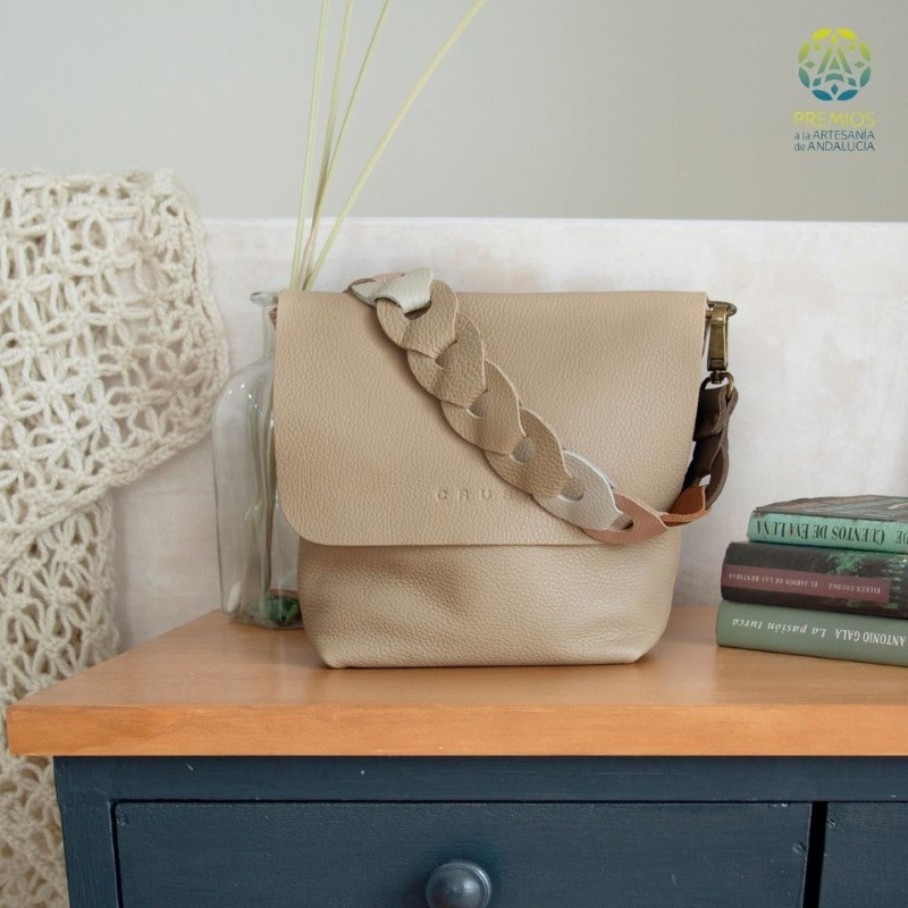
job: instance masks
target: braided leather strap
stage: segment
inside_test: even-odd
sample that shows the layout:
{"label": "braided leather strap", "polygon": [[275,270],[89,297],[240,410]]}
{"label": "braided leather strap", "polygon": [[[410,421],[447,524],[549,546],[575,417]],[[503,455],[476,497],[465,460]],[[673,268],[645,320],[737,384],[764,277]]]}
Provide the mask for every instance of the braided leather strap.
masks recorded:
{"label": "braided leather strap", "polygon": [[517,388],[496,364],[486,359],[483,341],[475,324],[460,311],[457,296],[447,284],[433,279],[428,268],[404,274],[389,274],[355,282],[349,289],[362,301],[375,307],[379,323],[390,341],[406,351],[410,370],[421,386],[440,401],[446,421],[457,434],[483,451],[492,469],[505,481],[532,496],[540,506],[601,542],[625,544],[653,537],[671,527],[690,522],[706,513],[705,489],[699,485],[686,487],[668,513],[659,513],[642,502],[616,491],[608,474],[576,452],[565,450],[555,433],[538,414],[521,405]]}

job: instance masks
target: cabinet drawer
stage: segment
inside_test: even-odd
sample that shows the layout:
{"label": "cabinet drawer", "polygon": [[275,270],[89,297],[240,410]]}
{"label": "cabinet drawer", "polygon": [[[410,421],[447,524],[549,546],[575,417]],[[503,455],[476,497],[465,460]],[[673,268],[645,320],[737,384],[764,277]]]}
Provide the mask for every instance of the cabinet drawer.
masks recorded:
{"label": "cabinet drawer", "polygon": [[828,806],[820,901],[821,908],[854,908],[858,906],[908,906],[908,877],[905,870],[908,859],[908,803],[842,803]]}
{"label": "cabinet drawer", "polygon": [[668,905],[779,908],[800,905],[810,807],[800,804],[468,803],[136,803],[119,803],[115,813],[122,908],[202,908],[209,905],[228,908],[426,908],[422,887],[429,872],[455,858],[473,862],[485,869],[494,888],[489,908],[630,908]]}

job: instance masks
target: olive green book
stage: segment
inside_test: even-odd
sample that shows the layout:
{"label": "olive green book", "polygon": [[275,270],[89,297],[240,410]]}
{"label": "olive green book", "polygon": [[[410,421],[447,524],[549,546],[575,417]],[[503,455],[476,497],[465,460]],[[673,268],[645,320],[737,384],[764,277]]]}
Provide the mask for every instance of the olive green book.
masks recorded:
{"label": "olive green book", "polygon": [[894,553],[908,553],[908,498],[878,495],[836,496],[796,499],[757,507],[750,516],[747,535],[750,542],[765,542],[778,544],[841,548]]}
{"label": "olive green book", "polygon": [[716,625],[716,641],[721,646],[812,656],[841,660],[908,666],[908,621],[902,619],[785,607],[723,600],[719,606]]}

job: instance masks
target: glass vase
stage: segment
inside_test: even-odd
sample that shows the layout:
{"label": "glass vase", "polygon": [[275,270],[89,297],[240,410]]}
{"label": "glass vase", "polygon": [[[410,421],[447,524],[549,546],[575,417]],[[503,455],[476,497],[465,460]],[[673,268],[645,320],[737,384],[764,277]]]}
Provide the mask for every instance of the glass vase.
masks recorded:
{"label": "glass vase", "polygon": [[236,621],[271,628],[299,627],[302,623],[297,590],[296,571],[298,538],[283,517],[277,495],[272,396],[275,334],[274,322],[277,300],[276,293],[254,293],[251,298],[261,311],[263,346],[260,358],[232,375],[222,389],[215,404],[212,429],[221,597],[222,608]]}

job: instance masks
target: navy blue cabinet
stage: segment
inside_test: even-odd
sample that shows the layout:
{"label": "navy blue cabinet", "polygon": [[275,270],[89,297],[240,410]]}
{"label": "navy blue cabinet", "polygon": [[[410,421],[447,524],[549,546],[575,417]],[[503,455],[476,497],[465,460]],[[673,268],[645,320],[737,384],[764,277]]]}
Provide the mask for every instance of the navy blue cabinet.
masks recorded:
{"label": "navy blue cabinet", "polygon": [[11,750],[54,757],[72,908],[612,908],[904,908],[908,901],[908,677],[906,669],[716,648],[713,609],[676,609],[665,636],[653,653],[632,666],[573,666],[560,668],[336,671],[323,667],[301,632],[276,633],[232,624],[218,611],[12,706],[7,714]]}
{"label": "navy blue cabinet", "polygon": [[248,908],[426,908],[425,883],[432,871],[450,861],[467,861],[486,873],[493,889],[488,908],[645,908],[674,905],[702,908],[824,908],[908,905],[908,884],[903,873],[908,834],[908,768],[904,759],[615,758],[206,758],[66,758],[56,761],[73,908]]}
{"label": "navy blue cabinet", "polygon": [[806,860],[809,808],[802,804],[691,804],[339,803],[201,803],[120,803],[114,813],[123,908],[171,908],[175,905],[217,905],[221,908],[341,908],[346,905],[425,908],[424,885],[430,871],[454,859],[469,861],[485,870],[491,882],[494,908],[598,908],[611,904],[632,908],[662,905],[735,905],[741,908],[800,906]]}
{"label": "navy blue cabinet", "polygon": [[820,903],[820,908],[853,908],[858,905],[879,906],[900,906],[908,904],[908,804],[900,803],[863,803],[829,804],[825,825],[824,867]]}

